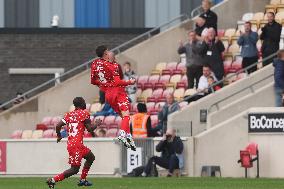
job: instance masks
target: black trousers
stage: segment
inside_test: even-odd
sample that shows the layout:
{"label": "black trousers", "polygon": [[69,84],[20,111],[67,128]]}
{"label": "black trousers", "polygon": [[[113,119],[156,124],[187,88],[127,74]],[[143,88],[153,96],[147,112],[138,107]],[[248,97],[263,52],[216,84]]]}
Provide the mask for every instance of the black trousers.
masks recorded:
{"label": "black trousers", "polygon": [[[276,51],[268,52],[264,51],[263,53],[262,51],[262,57],[263,59],[273,54],[274,53],[278,52]],[[263,61],[263,67],[268,65],[272,63],[274,58],[276,57],[272,57],[272,58],[267,59],[269,60]]]}
{"label": "black trousers", "polygon": [[[255,57],[244,57],[242,61],[242,68],[245,68],[257,62],[258,61],[258,57],[257,56]],[[257,65],[254,66],[249,69],[248,68],[248,72],[249,74],[256,71],[257,69]]]}
{"label": "black trousers", "polygon": [[153,156],[152,158],[150,158],[145,168],[144,172],[145,172],[147,176],[150,174],[152,165],[154,162],[157,166],[158,165],[161,167],[169,170],[169,173],[173,173],[174,169],[178,169],[179,167],[179,161],[176,155],[174,154],[172,154],[169,159],[160,157],[157,156]]}
{"label": "black trousers", "polygon": [[188,86],[189,89],[194,88],[194,81],[196,81],[196,87],[197,89],[199,80],[203,73],[203,67],[201,66],[196,65],[192,65],[188,67],[187,68],[187,72]]}

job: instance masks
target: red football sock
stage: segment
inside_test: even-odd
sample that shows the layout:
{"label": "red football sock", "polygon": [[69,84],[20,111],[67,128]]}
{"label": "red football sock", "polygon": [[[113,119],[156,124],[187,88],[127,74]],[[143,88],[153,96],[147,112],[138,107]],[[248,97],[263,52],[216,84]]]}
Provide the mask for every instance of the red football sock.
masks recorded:
{"label": "red football sock", "polygon": [[85,180],[87,176],[90,169],[91,168],[86,168],[84,167],[82,171],[81,178],[82,181],[84,179]]}
{"label": "red football sock", "polygon": [[53,178],[55,182],[58,182],[64,180],[64,178],[65,178],[63,173],[57,175]]}
{"label": "red football sock", "polygon": [[127,134],[131,133],[130,132],[130,125],[129,127],[130,117],[128,116],[124,116],[122,119],[121,126],[121,130],[124,130],[126,133]]}

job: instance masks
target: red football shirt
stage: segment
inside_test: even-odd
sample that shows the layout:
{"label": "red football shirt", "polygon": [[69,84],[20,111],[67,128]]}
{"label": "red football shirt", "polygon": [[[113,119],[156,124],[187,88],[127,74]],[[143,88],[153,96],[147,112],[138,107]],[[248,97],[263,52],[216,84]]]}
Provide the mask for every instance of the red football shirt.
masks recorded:
{"label": "red football shirt", "polygon": [[90,114],[85,110],[79,109],[77,109],[73,111],[65,114],[64,118],[62,120],[67,126],[68,137],[67,146],[71,146],[69,147],[75,146],[79,144],[83,144],[83,139],[85,128],[84,121],[88,119],[90,119]]}
{"label": "red football shirt", "polygon": [[106,91],[109,89],[107,88],[120,87],[124,87],[130,84],[130,82],[129,81],[125,81],[121,79],[121,69],[117,63],[112,63],[102,59],[97,59],[92,63],[91,70],[91,83],[95,85],[99,86],[102,91]]}

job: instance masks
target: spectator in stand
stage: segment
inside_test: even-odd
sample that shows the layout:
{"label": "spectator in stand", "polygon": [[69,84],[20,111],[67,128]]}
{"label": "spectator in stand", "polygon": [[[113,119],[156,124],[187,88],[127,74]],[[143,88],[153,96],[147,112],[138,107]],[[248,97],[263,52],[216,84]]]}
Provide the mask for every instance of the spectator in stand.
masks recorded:
{"label": "spectator in stand", "polygon": [[205,25],[206,20],[205,19],[203,16],[201,16],[197,18],[196,21],[196,26],[195,31],[197,36],[195,37],[199,40],[203,40],[204,38],[205,35],[206,37],[208,29]]}
{"label": "spectator in stand", "polygon": [[96,133],[97,137],[101,137],[102,139],[102,137],[106,137],[106,131],[103,129],[99,129]]}
{"label": "spectator in stand", "polygon": [[[257,62],[258,60],[258,52],[257,47],[256,45],[258,40],[258,36],[257,32],[253,32],[251,29],[251,24],[250,22],[246,22],[244,26],[245,30],[245,32],[240,31],[240,36],[237,42],[238,42],[238,45],[242,47],[241,51],[241,55],[243,59],[242,62],[242,67],[245,68]],[[248,68],[248,72],[249,74],[257,70],[257,65],[256,65],[249,69]]]}
{"label": "spectator in stand", "polygon": [[214,28],[214,29],[217,34],[217,27],[218,17],[216,13],[210,10],[210,9],[212,6],[212,2],[209,0],[204,0],[202,1],[202,5],[203,13],[199,16],[205,18],[206,22],[205,23],[205,27],[210,28]]}
{"label": "spectator in stand", "polygon": [[183,143],[180,137],[176,136],[176,130],[172,129],[168,129],[166,133],[156,147],[156,151],[161,153],[161,157],[155,156],[149,159],[149,160],[144,170],[143,176],[150,176],[150,173],[153,165],[155,166],[156,164],[163,168],[168,169],[168,175],[166,176],[170,177],[172,176],[175,169],[179,169],[183,168],[184,161],[182,153],[184,148]]}
{"label": "spectator in stand", "polygon": [[143,103],[138,103],[137,106],[138,113],[134,114],[132,117],[131,130],[132,128],[132,136],[135,138],[139,138],[154,137],[159,136],[158,131],[154,128],[152,128],[152,126],[151,119],[149,114],[147,114],[147,108],[145,104]]}
{"label": "spectator in stand", "polygon": [[[129,62],[125,62],[123,66],[124,68],[124,80],[130,80],[132,78],[136,78],[136,74],[135,73],[131,68],[131,63]],[[136,101],[136,95],[137,87],[135,83],[134,85],[130,85],[126,87],[126,90],[131,101],[131,103],[135,103]]]}
{"label": "spectator in stand", "polygon": [[218,81],[222,80],[224,76],[224,66],[222,56],[223,51],[224,53],[225,48],[222,42],[216,37],[216,33],[214,29],[215,28],[209,28],[208,31],[207,36],[205,36],[204,40],[206,44],[206,45],[201,46],[202,49],[199,52],[204,56],[203,60],[203,64],[205,65],[208,64],[215,75]]}
{"label": "spectator in stand", "polygon": [[275,84],[274,86],[275,96],[276,102],[275,100],[276,107],[282,107],[283,103],[282,101],[283,97],[284,89],[284,49],[283,49],[278,52],[278,58],[274,59],[273,63],[274,69],[274,75]]}
{"label": "spectator in stand", "polygon": [[[262,57],[265,58],[275,53],[279,50],[279,45],[282,27],[280,24],[275,21],[275,14],[272,12],[268,12],[270,13],[267,13],[268,22],[262,29],[261,28],[262,32],[260,36],[260,39],[263,40],[262,49]],[[265,66],[273,62],[273,57],[263,62],[263,66]]]}
{"label": "spectator in stand", "polygon": [[21,92],[17,92],[16,94],[16,98],[18,98],[14,101],[14,105],[15,105],[19,104],[25,100],[25,98]]}
{"label": "spectator in stand", "polygon": [[108,103],[105,103],[101,111],[96,112],[94,115],[95,116],[104,116],[117,115],[117,114],[111,107]]}
{"label": "spectator in stand", "polygon": [[187,73],[186,71],[188,82],[188,88],[194,88],[195,80],[196,82],[196,86],[198,86],[198,81],[202,74],[202,57],[201,57],[199,52],[198,51],[200,45],[205,45],[205,43],[201,41],[200,43],[198,40],[197,40],[195,31],[192,31],[188,32],[188,41],[185,45],[181,40],[178,50],[178,53],[181,54],[185,53],[186,55],[186,61]]}
{"label": "spectator in stand", "polygon": [[163,133],[165,133],[167,129],[167,124],[168,116],[173,113],[179,110],[180,110],[180,108],[179,104],[175,102],[174,97],[172,94],[170,94],[166,96],[166,103],[163,107],[159,113],[159,115],[158,116],[160,121],[161,121]]}

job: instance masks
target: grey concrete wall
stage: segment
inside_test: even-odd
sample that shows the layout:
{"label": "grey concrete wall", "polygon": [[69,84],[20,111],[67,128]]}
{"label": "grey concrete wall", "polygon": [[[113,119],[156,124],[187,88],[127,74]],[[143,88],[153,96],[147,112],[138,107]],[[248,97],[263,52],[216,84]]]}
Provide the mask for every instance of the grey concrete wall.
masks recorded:
{"label": "grey concrete wall", "polygon": [[[222,177],[244,177],[244,168],[241,168],[237,162],[239,158],[239,152],[245,148],[250,142],[258,143],[260,156],[260,177],[277,178],[284,178],[283,167],[284,169],[283,162],[284,149],[278,146],[284,145],[283,134],[281,133],[274,133],[248,134],[248,113],[276,113],[280,112],[283,113],[284,109],[282,108],[270,108],[262,107],[260,108],[253,108],[240,113],[232,117],[226,121],[198,135],[193,138],[194,142],[188,147],[194,149],[191,155],[193,159],[194,172],[190,172],[190,176],[200,176],[201,172],[201,167],[204,165],[217,165],[221,167]],[[256,167],[253,168],[249,169],[248,174],[249,177],[256,177]]]}
{"label": "grey concrete wall", "polygon": [[[199,100],[190,104],[189,106],[184,109],[169,116],[169,125],[179,130],[179,132],[186,136],[190,135],[190,124],[192,121],[192,126],[193,136],[202,132],[206,130],[207,124],[205,123],[200,123],[200,110],[204,109],[206,110],[210,110],[210,113],[217,111],[217,106],[221,109],[225,108],[229,105],[243,98],[249,98],[246,96],[250,94],[255,95],[257,90],[273,82],[273,67],[274,66],[270,65],[252,74],[251,76],[231,84],[218,91]],[[274,103],[271,102],[274,101],[274,95],[271,96],[271,91],[267,91],[265,94],[266,98],[270,97],[271,100],[264,103],[261,97],[255,99],[251,102],[245,106],[246,101],[240,102],[237,107],[229,106],[226,110],[226,115],[218,114],[219,116],[214,118],[214,123],[219,123],[230,118],[231,116],[239,113],[238,107],[246,108],[248,108],[260,105],[264,105],[268,106],[267,102],[268,103],[273,103],[269,105],[274,107]]]}

